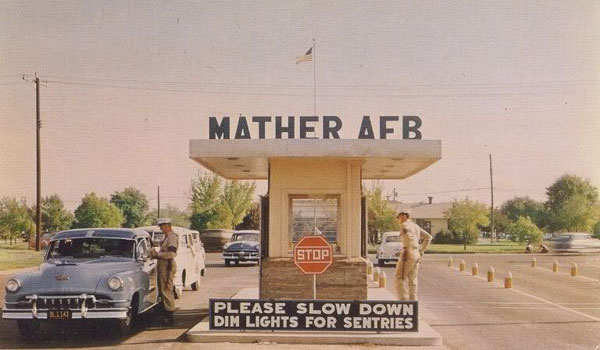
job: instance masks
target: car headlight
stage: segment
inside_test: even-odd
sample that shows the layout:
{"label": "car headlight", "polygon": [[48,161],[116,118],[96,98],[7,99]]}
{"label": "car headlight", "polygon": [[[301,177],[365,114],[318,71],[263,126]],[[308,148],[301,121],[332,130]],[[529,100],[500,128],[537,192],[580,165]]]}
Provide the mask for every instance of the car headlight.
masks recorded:
{"label": "car headlight", "polygon": [[226,243],[223,247],[223,250],[226,250],[230,245],[230,243]]}
{"label": "car headlight", "polygon": [[21,288],[21,284],[19,280],[12,278],[8,280],[6,284],[6,290],[9,292],[13,293],[17,291]]}
{"label": "car headlight", "polygon": [[123,286],[123,281],[121,278],[114,276],[116,277],[111,277],[108,281],[108,285],[111,290],[116,291],[122,288]]}

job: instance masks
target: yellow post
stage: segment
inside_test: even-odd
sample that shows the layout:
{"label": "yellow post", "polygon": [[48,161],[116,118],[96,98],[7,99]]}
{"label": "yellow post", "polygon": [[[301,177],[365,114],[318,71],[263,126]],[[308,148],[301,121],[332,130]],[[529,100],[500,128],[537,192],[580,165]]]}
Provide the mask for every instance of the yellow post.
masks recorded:
{"label": "yellow post", "polygon": [[371,276],[373,273],[373,264],[370,260],[367,265],[367,276]]}
{"label": "yellow post", "polygon": [[378,282],[379,288],[385,288],[386,284],[387,276],[386,278],[386,273],[383,271],[381,271]]}
{"label": "yellow post", "polygon": [[448,267],[452,267],[453,265],[453,259],[450,255],[448,262]]}
{"label": "yellow post", "polygon": [[573,263],[571,269],[571,276],[575,277],[576,276],[578,275],[578,267],[576,263]]}
{"label": "yellow post", "polygon": [[534,256],[531,262],[531,267],[535,268],[537,265],[537,261],[535,257]]}
{"label": "yellow post", "polygon": [[472,266],[472,274],[473,276],[477,276],[479,273],[478,264],[476,263],[475,262]]}
{"label": "yellow post", "polygon": [[505,278],[504,285],[505,288],[512,288],[513,286],[513,277],[511,272],[508,272],[508,273]]}
{"label": "yellow post", "polygon": [[379,279],[379,276],[381,271],[379,267],[375,267],[377,268],[374,268],[373,279],[376,283]]}
{"label": "yellow post", "polygon": [[553,269],[552,267],[553,272],[556,272],[554,273],[558,272],[559,265],[557,260],[555,260],[555,262],[553,264]]}
{"label": "yellow post", "polygon": [[465,270],[465,263],[464,259],[460,261],[459,266],[459,270],[460,272],[464,272]]}
{"label": "yellow post", "polygon": [[494,280],[494,269],[491,265],[488,269],[487,274],[487,281],[489,282],[493,282]]}

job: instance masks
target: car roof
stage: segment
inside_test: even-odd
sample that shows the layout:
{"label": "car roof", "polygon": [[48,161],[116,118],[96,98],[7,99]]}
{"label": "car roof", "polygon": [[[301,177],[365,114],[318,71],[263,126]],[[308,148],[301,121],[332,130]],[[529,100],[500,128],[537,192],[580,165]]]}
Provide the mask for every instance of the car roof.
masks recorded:
{"label": "car roof", "polygon": [[68,238],[81,238],[90,237],[113,238],[134,239],[138,237],[149,237],[149,234],[145,231],[137,229],[119,228],[84,228],[80,229],[75,229],[58,232],[57,234],[52,237],[52,241],[57,240]]}
{"label": "car roof", "polygon": [[[148,226],[138,227],[137,229],[143,230],[149,233],[162,233],[161,229],[156,225],[152,226]],[[189,230],[183,227],[177,226],[172,226],[172,230],[177,234],[183,234],[189,231]]]}
{"label": "car roof", "polygon": [[232,233],[237,234],[259,234],[261,233],[257,230],[238,230],[240,231],[235,231]]}

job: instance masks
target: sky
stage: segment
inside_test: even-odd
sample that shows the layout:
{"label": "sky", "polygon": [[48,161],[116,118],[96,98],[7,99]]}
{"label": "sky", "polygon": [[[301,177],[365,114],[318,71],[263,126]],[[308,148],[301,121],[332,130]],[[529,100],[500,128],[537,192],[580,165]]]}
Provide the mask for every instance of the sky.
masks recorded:
{"label": "sky", "polygon": [[[131,185],[142,190],[156,207],[156,187],[161,186],[161,202],[184,208],[188,205],[190,180],[205,169],[188,158],[188,140],[208,137],[208,116],[312,115],[315,101],[317,115],[337,115],[345,121],[341,138],[355,138],[362,115],[418,115],[422,120],[423,139],[442,140],[442,160],[406,180],[380,182],[389,195],[395,188],[399,202],[426,201],[430,195],[438,203],[467,197],[489,204],[489,153],[493,156],[496,204],[519,195],[545,201],[545,188],[565,173],[578,175],[600,188],[600,3],[595,1],[453,1],[449,2],[243,1],[188,2],[174,1],[7,1],[0,1],[0,195],[35,201],[35,85],[21,78],[31,79],[36,72],[41,79],[42,157],[42,195],[58,193],[70,210],[76,208],[84,194],[93,191],[104,197]],[[314,61],[295,64],[295,59],[312,46],[314,38]],[[257,194],[266,193],[266,181],[257,182]],[[313,82],[317,99],[313,102]]]}

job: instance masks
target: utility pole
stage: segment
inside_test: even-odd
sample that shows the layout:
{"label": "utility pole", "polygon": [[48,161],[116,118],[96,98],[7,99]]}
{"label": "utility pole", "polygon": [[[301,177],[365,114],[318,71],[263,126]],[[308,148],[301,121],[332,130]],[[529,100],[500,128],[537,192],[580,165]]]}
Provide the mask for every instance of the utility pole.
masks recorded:
{"label": "utility pole", "polygon": [[157,218],[160,218],[160,208],[161,210],[160,201],[160,186],[158,186],[157,193]]}
{"label": "utility pole", "polygon": [[41,158],[40,135],[41,126],[40,111],[40,80],[36,74],[35,78],[36,90],[36,174],[37,172],[36,179],[36,251],[40,250],[41,222]]}
{"label": "utility pole", "polygon": [[489,155],[490,177],[490,181],[491,187],[490,185],[491,193],[491,215],[490,213],[491,221],[491,230],[490,234],[492,244],[495,240],[495,228],[494,207],[494,195],[493,178],[492,157],[491,152]]}
{"label": "utility pole", "polygon": [[36,73],[33,80],[26,78],[25,74],[22,77],[23,80],[35,83],[36,85],[36,230],[35,247],[36,251],[40,251],[41,222],[41,154],[40,133],[42,125],[40,117],[40,80]]}

